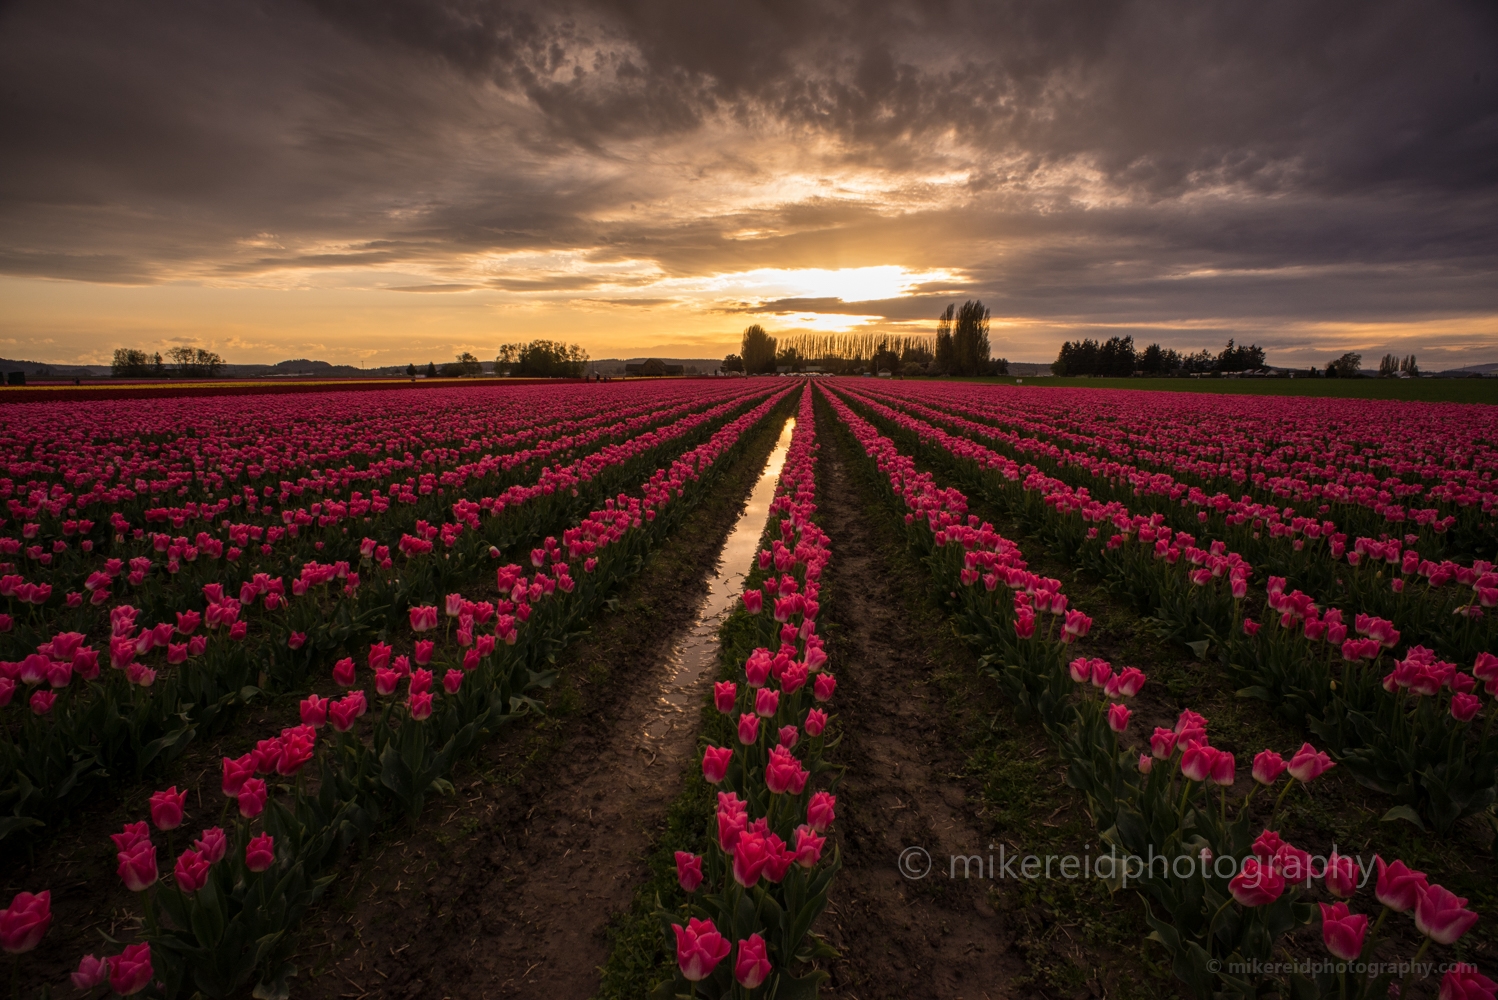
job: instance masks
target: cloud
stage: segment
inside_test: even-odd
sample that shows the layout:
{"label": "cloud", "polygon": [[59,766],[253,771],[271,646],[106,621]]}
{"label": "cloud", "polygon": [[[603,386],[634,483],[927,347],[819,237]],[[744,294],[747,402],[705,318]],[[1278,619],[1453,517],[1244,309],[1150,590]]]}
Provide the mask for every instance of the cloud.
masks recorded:
{"label": "cloud", "polygon": [[[424,292],[424,328],[439,328],[451,307],[523,310],[584,298],[592,309],[659,310],[678,334],[728,336],[721,319],[740,311],[796,322],[916,323],[954,299],[981,297],[1024,350],[1046,354],[1064,337],[1122,327],[1180,342],[1248,333],[1298,349],[1322,323],[1361,333],[1498,315],[1498,232],[1484,221],[1498,215],[1498,15],[1490,5],[1270,1],[1250,7],[1171,0],[688,2],[684,0],[272,0],[199,5],[182,0],[17,0],[0,9],[0,275],[123,286],[317,290],[328,303],[351,289]],[[890,291],[726,288],[764,271],[853,275],[877,266],[930,276]],[[1475,343],[1498,359],[1498,341],[1479,331]]]}

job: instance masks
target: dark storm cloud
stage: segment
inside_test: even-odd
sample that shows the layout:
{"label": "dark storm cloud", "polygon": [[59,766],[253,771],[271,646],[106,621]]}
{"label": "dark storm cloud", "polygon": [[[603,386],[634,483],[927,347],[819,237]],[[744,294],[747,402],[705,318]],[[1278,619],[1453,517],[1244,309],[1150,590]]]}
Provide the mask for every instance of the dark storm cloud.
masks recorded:
{"label": "dark storm cloud", "polygon": [[[1498,15],[1490,3],[1030,0],[942,2],[619,0],[615,2],[499,3],[476,0],[273,0],[212,3],[25,0],[0,10],[0,273],[126,283],[231,278],[332,268],[411,267],[432,275],[403,290],[580,291],[632,281],[589,273],[469,273],[461,262],[478,253],[578,251],[594,262],[649,261],[670,277],[761,267],[839,267],[888,262],[968,271],[971,292],[1000,312],[1075,323],[1263,320],[1267,317],[1363,319],[1495,312],[1498,256]],[[828,191],[748,208],[700,209],[698,192],[771,182],[787,151],[800,151],[830,178]],[[903,319],[951,296],[920,295],[875,303],[807,302],[806,309]],[[688,180],[668,180],[639,151],[669,147]],[[845,173],[882,179],[867,198],[832,191]],[[945,171],[964,179],[934,194],[924,178]]]}

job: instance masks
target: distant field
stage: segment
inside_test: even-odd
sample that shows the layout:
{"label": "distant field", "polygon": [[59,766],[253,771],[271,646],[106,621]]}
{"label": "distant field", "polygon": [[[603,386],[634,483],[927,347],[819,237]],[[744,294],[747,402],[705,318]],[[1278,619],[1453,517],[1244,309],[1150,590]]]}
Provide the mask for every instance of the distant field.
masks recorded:
{"label": "distant field", "polygon": [[[1133,379],[1025,377],[1019,380],[1026,386],[1124,389],[1252,395],[1312,396],[1442,402],[1498,404],[1498,379],[1184,379]],[[962,379],[966,381],[1015,384],[1014,377]]]}

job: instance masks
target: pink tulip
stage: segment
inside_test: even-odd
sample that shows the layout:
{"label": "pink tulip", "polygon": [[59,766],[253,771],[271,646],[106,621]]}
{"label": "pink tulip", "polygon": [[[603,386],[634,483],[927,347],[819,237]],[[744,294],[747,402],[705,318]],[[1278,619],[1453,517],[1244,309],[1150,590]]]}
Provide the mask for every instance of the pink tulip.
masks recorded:
{"label": "pink tulip", "polygon": [[818,835],[809,825],[802,825],[797,828],[795,833],[796,839],[795,857],[796,863],[805,869],[813,868],[820,860],[821,854],[826,838]]}
{"label": "pink tulip", "polygon": [[820,791],[813,794],[808,804],[807,811],[807,824],[810,828],[818,833],[826,833],[835,820],[835,811],[836,797],[828,792]]}
{"label": "pink tulip", "polygon": [[1324,879],[1327,890],[1331,895],[1344,899],[1353,897],[1357,890],[1357,873],[1356,866],[1352,858],[1339,855],[1334,852],[1327,860]]}
{"label": "pink tulip", "polygon": [[1274,784],[1280,775],[1284,772],[1288,765],[1277,752],[1266,749],[1255,756],[1252,769],[1252,776],[1254,780],[1266,786]]}
{"label": "pink tulip", "polygon": [[737,883],[746,888],[754,886],[762,875],[767,864],[772,860],[767,840],[764,836],[751,830],[746,830],[740,834],[735,846],[732,873]]}
{"label": "pink tulip", "polygon": [[761,688],[756,692],[755,705],[756,714],[763,718],[769,718],[775,715],[778,710],[779,700],[779,692],[769,688]]}
{"label": "pink tulip", "polygon": [[252,819],[259,816],[263,811],[268,795],[266,783],[260,778],[251,778],[246,780],[237,796],[238,808],[241,816],[247,819]]}
{"label": "pink tulip", "polygon": [[808,711],[804,726],[806,733],[814,737],[823,735],[829,716],[823,711],[818,709],[812,709]]}
{"label": "pink tulip", "polygon": [[682,973],[689,981],[696,982],[707,978],[721,961],[729,955],[732,946],[721,935],[712,921],[695,918],[691,918],[687,926],[673,925],[677,943],[677,962]]}
{"label": "pink tulip", "polygon": [[1149,774],[1153,769],[1155,758],[1148,754],[1141,754],[1138,759],[1138,770],[1144,774]]}
{"label": "pink tulip", "polygon": [[9,907],[0,912],[0,949],[10,954],[21,954],[35,949],[45,935],[52,921],[50,906],[50,890],[35,895],[23,891],[14,896]]}
{"label": "pink tulip", "polygon": [[1177,740],[1176,734],[1170,730],[1157,727],[1150,739],[1151,749],[1154,757],[1158,759],[1168,759],[1173,755]]}
{"label": "pink tulip", "polygon": [[1376,885],[1376,898],[1383,905],[1396,912],[1407,912],[1416,906],[1420,894],[1428,885],[1426,876],[1422,873],[1413,871],[1406,867],[1401,860],[1387,865],[1381,857],[1375,856],[1378,875]]}
{"label": "pink tulip", "polygon": [[1271,903],[1278,899],[1286,887],[1285,879],[1272,864],[1256,857],[1245,859],[1239,873],[1229,881],[1229,889],[1235,900],[1245,907],[1255,907]]}
{"label": "pink tulip", "polygon": [[1136,667],[1127,667],[1106,683],[1105,692],[1109,697],[1120,697],[1131,698],[1138,694],[1147,680],[1147,676]]}
{"label": "pink tulip", "polygon": [[274,850],[274,838],[268,834],[263,834],[250,840],[247,845],[245,861],[246,867],[250,872],[259,873],[266,871],[273,865],[275,859]]}
{"label": "pink tulip", "polygon": [[393,670],[381,668],[375,670],[375,688],[378,695],[383,696],[388,696],[394,693],[397,688],[401,678],[399,673]]}
{"label": "pink tulip", "polygon": [[69,976],[75,988],[81,992],[86,992],[102,984],[108,979],[109,971],[109,963],[107,959],[101,959],[93,955],[85,955],[80,961],[78,969]]}
{"label": "pink tulip", "polygon": [[150,943],[141,943],[134,945],[126,946],[120,955],[109,958],[109,980],[111,988],[121,996],[132,995],[144,989],[154,979],[154,971],[151,962]]}
{"label": "pink tulip", "polygon": [[1330,905],[1323,903],[1319,904],[1322,917],[1323,941],[1329,952],[1343,961],[1353,961],[1361,954],[1368,925],[1367,917],[1362,914],[1351,914],[1345,903],[1338,902]]}
{"label": "pink tulip", "polygon": [[1420,932],[1440,944],[1450,945],[1464,935],[1478,919],[1478,914],[1466,909],[1467,899],[1460,897],[1438,885],[1431,885],[1418,891],[1415,909],[1415,923]]}
{"label": "pink tulip", "polygon": [[729,748],[721,748],[709,745],[704,751],[702,769],[705,780],[712,784],[719,784],[724,780],[734,752]]}
{"label": "pink tulip", "polygon": [[386,644],[376,643],[370,646],[367,659],[371,670],[378,670],[389,667],[393,650],[391,646]]}
{"label": "pink tulip", "polygon": [[463,681],[464,675],[461,670],[454,669],[450,669],[443,675],[443,689],[449,695],[456,695],[460,689]]}
{"label": "pink tulip", "polygon": [[757,589],[745,590],[742,595],[743,604],[747,613],[754,615],[759,614],[763,607],[763,592]]}
{"label": "pink tulip", "polygon": [[1115,703],[1108,709],[1108,724],[1110,729],[1117,733],[1123,733],[1127,727],[1131,713],[1130,709],[1122,703]]}
{"label": "pink tulip", "polygon": [[702,857],[678,850],[675,854],[675,859],[679,883],[685,892],[690,894],[696,891],[703,879],[702,868]]}
{"label": "pink tulip", "polygon": [[414,632],[424,632],[437,628],[438,614],[436,606],[412,606],[409,611],[410,626]]}
{"label": "pink tulip", "polygon": [[227,849],[227,838],[223,829],[219,827],[205,829],[198,840],[194,841],[193,848],[210,864],[216,863],[224,857]]}
{"label": "pink tulip", "polygon": [[190,849],[183,852],[177,860],[174,871],[177,888],[184,893],[193,894],[206,884],[210,866],[210,862],[197,851]]}
{"label": "pink tulip", "polygon": [[819,673],[813,683],[813,693],[816,701],[825,703],[830,700],[836,690],[836,678],[830,673]]}
{"label": "pink tulip", "polygon": [[772,750],[767,762],[765,772],[766,785],[772,794],[782,794],[788,791],[797,795],[801,794],[809,774],[797,759],[783,746],[777,746]]}
{"label": "pink tulip", "polygon": [[738,726],[738,737],[741,744],[752,745],[757,741],[760,722],[759,716],[748,713],[740,714]]}
{"label": "pink tulip", "polygon": [[1459,722],[1469,722],[1481,711],[1481,703],[1479,698],[1471,694],[1465,693],[1457,693],[1452,695],[1450,706],[1450,715]]}
{"label": "pink tulip", "polygon": [[29,705],[34,715],[41,716],[48,714],[54,706],[57,696],[56,691],[46,690],[38,690],[32,694]]}
{"label": "pink tulip", "polygon": [[135,841],[132,845],[117,852],[118,867],[116,872],[130,891],[139,892],[154,884],[158,877],[156,849],[149,839]]}
{"label": "pink tulip", "polygon": [[295,650],[299,650],[305,645],[307,638],[306,634],[302,632],[292,632],[288,637],[287,644],[290,649]]}
{"label": "pink tulip", "polygon": [[1498,984],[1479,973],[1477,967],[1469,964],[1457,963],[1454,968],[1445,973],[1439,991],[1439,1000],[1493,1000],[1498,991]]}
{"label": "pink tulip", "polygon": [[149,807],[152,821],[157,828],[164,831],[176,829],[181,825],[187,791],[179,792],[175,785],[168,790],[158,791],[150,796]]}
{"label": "pink tulip", "polygon": [[1308,743],[1304,743],[1302,747],[1292,758],[1287,768],[1292,777],[1303,782],[1309,782],[1335,766],[1326,753],[1317,751]]}
{"label": "pink tulip", "polygon": [[246,780],[254,776],[256,769],[256,763],[253,754],[247,754],[237,760],[226,757],[222,758],[222,766],[223,774],[221,787],[224,795],[231,797],[238,796]]}
{"label": "pink tulip", "polygon": [[726,715],[732,714],[735,708],[737,688],[735,683],[731,681],[715,682],[714,689],[714,698],[716,710]]}
{"label": "pink tulip", "polygon": [[314,693],[300,702],[299,713],[302,724],[317,729],[326,723],[329,707],[331,703],[328,699],[322,698]]}
{"label": "pink tulip", "polygon": [[411,674],[409,684],[409,694],[421,694],[430,691],[433,680],[433,674],[425,669],[417,669]]}
{"label": "pink tulip", "polygon": [[355,684],[356,669],[354,660],[350,657],[346,657],[334,663],[333,672],[333,679],[340,686],[346,688],[351,687]]}
{"label": "pink tulip", "polygon": [[1182,774],[1191,781],[1205,781],[1210,777],[1213,766],[1219,754],[1216,749],[1193,741],[1183,752],[1180,763]]}
{"label": "pink tulip", "polygon": [[424,721],[432,716],[433,708],[433,694],[423,692],[410,694],[408,700],[409,711],[412,719],[419,721]]}
{"label": "pink tulip", "polygon": [[346,698],[328,704],[328,717],[333,729],[337,732],[342,733],[350,730],[360,713],[360,706],[359,702]]}
{"label": "pink tulip", "polygon": [[1224,751],[1220,751],[1213,760],[1209,776],[1214,783],[1225,787],[1230,786],[1234,783],[1236,775],[1236,766],[1234,754]]}
{"label": "pink tulip", "polygon": [[751,934],[749,938],[738,941],[735,968],[735,978],[739,984],[750,990],[755,989],[762,984],[772,971],[772,967],[767,957],[766,944],[759,934]]}
{"label": "pink tulip", "polygon": [[426,666],[431,663],[435,647],[435,642],[431,640],[417,640],[414,645],[413,659],[418,666]]}
{"label": "pink tulip", "polygon": [[799,728],[792,724],[781,727],[778,734],[778,744],[782,747],[788,750],[793,749],[799,741]]}

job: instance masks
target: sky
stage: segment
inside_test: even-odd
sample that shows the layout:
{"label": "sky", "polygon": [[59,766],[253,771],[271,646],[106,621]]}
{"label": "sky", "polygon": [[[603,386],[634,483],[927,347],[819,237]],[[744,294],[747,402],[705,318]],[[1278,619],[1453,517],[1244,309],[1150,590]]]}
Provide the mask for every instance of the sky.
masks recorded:
{"label": "sky", "polygon": [[980,298],[991,310],[994,355],[1049,362],[1065,339],[1122,335],[1186,351],[1254,341],[1275,365],[1320,365],[1344,352],[1416,354],[1425,370],[1498,361],[1498,10],[1490,0],[932,0],[873,3],[860,0],[648,0],[501,2],[486,0],[0,0],[0,357],[61,363],[106,363],[116,347],[204,346],[239,364],[305,357],[367,366],[496,354],[499,344],[542,337],[580,343],[595,357],[721,357],[751,322],[781,331],[931,333],[945,304]]}

